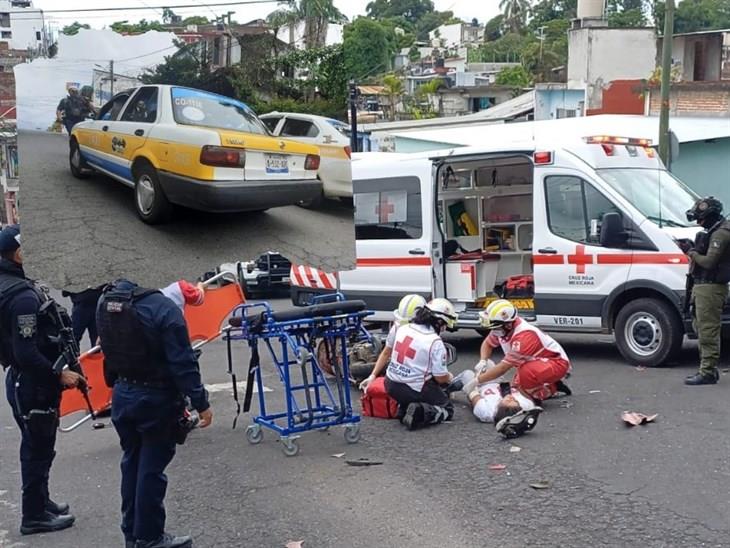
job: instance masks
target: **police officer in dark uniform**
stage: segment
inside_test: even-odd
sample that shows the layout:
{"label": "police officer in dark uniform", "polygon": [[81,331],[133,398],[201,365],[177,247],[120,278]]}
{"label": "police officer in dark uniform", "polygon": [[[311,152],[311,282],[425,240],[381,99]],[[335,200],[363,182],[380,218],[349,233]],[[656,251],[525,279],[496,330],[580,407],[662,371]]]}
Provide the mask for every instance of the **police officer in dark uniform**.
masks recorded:
{"label": "police officer in dark uniform", "polygon": [[200,427],[207,427],[213,421],[207,393],[202,383],[196,356],[190,344],[186,323],[181,310],[158,290],[144,289],[123,278],[105,288],[97,308],[97,324],[101,345],[105,358],[105,375],[108,385],[113,385],[112,420],[119,436],[123,454],[121,464],[122,528],[127,548],[185,548],[193,545],[190,537],[175,537],[165,532],[165,511],[163,503],[167,485],[164,470],[173,459],[177,443],[182,443],[186,426],[180,422],[185,410],[184,395],[200,416]]}
{"label": "police officer in dark uniform", "polygon": [[51,340],[54,327],[45,313],[48,297],[32,281],[25,278],[20,247],[20,230],[18,225],[8,225],[0,233],[0,360],[4,368],[9,367],[6,379],[7,398],[21,433],[20,457],[22,484],[22,518],[20,531],[24,535],[62,530],[73,525],[75,518],[71,515],[67,504],[53,502],[49,496],[48,485],[50,468],[54,458],[59,405],[63,388],[76,386],[84,380],[79,374],[66,370],[54,372],[54,363],[60,354],[58,342]]}
{"label": "police officer in dark uniform", "polygon": [[723,203],[711,196],[698,200],[687,213],[688,220],[696,222],[705,229],[697,234],[694,247],[688,253],[690,260],[690,274],[693,280],[691,299],[694,304],[695,320],[695,329],[697,333],[701,360],[698,373],[684,379],[686,385],[716,384],[719,379],[718,365],[720,358],[722,312],[728,295],[728,284],[730,280],[730,222],[722,216]]}
{"label": "police officer in dark uniform", "polygon": [[78,292],[62,291],[63,297],[69,297],[73,305],[71,315],[74,335],[78,344],[80,344],[85,332],[88,332],[89,339],[92,347],[96,345],[97,340],[96,313],[97,304],[102,292],[104,286],[93,287],[89,286],[85,290]]}

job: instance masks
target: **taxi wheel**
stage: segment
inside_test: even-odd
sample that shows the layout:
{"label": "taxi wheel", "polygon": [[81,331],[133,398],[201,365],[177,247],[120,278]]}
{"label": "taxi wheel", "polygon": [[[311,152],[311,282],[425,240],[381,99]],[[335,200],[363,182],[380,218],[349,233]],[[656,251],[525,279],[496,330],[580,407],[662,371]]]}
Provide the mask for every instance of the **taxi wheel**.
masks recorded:
{"label": "taxi wheel", "polygon": [[74,137],[70,142],[69,161],[69,165],[72,176],[79,179],[84,179],[90,176],[88,164],[87,165],[81,154],[79,145]]}
{"label": "taxi wheel", "polygon": [[629,362],[634,365],[653,367],[662,365],[676,357],[681,350],[684,336],[684,330],[681,318],[676,310],[669,304],[659,299],[641,298],[629,302],[620,309],[616,317],[615,327],[614,331],[618,348],[623,357]]}
{"label": "taxi wheel", "polygon": [[135,208],[139,217],[146,223],[151,224],[157,224],[165,222],[171,217],[172,211],[172,206],[165,195],[160,184],[156,170],[150,165],[145,163],[139,166],[134,169],[135,184]]}

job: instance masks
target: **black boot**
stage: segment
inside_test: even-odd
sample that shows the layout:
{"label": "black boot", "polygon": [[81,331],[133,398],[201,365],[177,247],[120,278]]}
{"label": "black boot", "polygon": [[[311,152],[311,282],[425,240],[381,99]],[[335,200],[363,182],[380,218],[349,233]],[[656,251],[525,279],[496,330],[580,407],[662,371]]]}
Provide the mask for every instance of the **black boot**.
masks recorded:
{"label": "black boot", "polygon": [[561,380],[556,383],[556,387],[557,391],[555,396],[562,394],[562,396],[571,396],[572,392],[570,388]]}
{"label": "black boot", "polygon": [[21,535],[26,535],[58,531],[71,527],[74,523],[75,519],[74,515],[55,515],[48,512],[46,512],[38,517],[33,519],[23,518],[20,529]]}
{"label": "black boot", "polygon": [[712,374],[704,374],[699,372],[694,375],[685,378],[684,383],[687,385],[701,385],[716,384],[719,379],[719,374],[716,369]]}
{"label": "black boot", "polygon": [[405,414],[402,419],[402,423],[410,430],[414,430],[424,425],[424,413],[423,406],[419,403],[410,403],[407,408]]}
{"label": "black boot", "polygon": [[57,515],[65,515],[69,513],[70,508],[67,503],[57,503],[49,499],[46,505],[46,511],[52,514]]}
{"label": "black boot", "polygon": [[190,536],[176,537],[165,532],[160,538],[154,541],[149,541],[137,540],[136,543],[135,548],[192,548],[192,540]]}

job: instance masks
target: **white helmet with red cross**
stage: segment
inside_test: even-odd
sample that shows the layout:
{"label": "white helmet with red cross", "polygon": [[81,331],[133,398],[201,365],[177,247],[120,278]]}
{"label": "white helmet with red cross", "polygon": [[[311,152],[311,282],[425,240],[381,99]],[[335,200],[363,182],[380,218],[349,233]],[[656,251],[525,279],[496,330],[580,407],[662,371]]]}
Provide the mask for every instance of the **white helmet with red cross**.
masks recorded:
{"label": "white helmet with red cross", "polygon": [[487,308],[479,313],[481,326],[486,329],[493,329],[514,322],[518,316],[517,310],[511,302],[505,299],[499,299],[489,304]]}

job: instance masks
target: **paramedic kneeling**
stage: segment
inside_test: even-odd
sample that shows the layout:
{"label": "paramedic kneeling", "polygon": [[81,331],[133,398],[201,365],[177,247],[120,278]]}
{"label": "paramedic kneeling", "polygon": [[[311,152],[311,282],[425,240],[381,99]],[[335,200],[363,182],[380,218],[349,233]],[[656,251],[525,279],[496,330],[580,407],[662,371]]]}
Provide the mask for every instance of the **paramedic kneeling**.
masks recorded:
{"label": "paramedic kneeling", "polygon": [[104,291],[97,308],[97,321],[101,347],[105,357],[104,372],[107,383],[113,386],[112,421],[118,434],[123,452],[121,464],[122,528],[127,548],[189,548],[192,544],[190,537],[174,537],[165,532],[165,511],[163,503],[167,485],[165,469],[175,455],[176,443],[182,443],[187,429],[180,428],[185,406],[183,396],[187,396],[200,415],[200,427],[207,427],[213,421],[207,393],[202,383],[196,357],[190,344],[188,330],[181,310],[158,290],[143,289],[128,280],[117,280]]}
{"label": "paramedic kneeling", "polygon": [[457,317],[453,305],[446,299],[436,298],[418,310],[411,323],[398,328],[395,339],[392,356],[386,372],[385,387],[389,395],[398,402],[401,421],[410,430],[427,425],[440,423],[453,417],[453,406],[444,388],[454,379],[447,369],[447,352],[440,335],[443,329],[455,327]]}
{"label": "paramedic kneeling", "polygon": [[570,363],[564,350],[554,339],[519,317],[516,309],[508,300],[500,299],[490,304],[480,315],[483,327],[490,330],[490,334],[485,341],[485,345],[489,347],[487,352],[482,354],[482,358],[489,358],[492,349],[501,346],[504,353],[504,359],[493,367],[482,369],[477,376],[477,384],[483,384],[500,377],[513,367],[517,370],[512,381],[512,385],[537,402],[551,397],[560,391],[569,395],[570,391],[562,381],[570,371]]}

